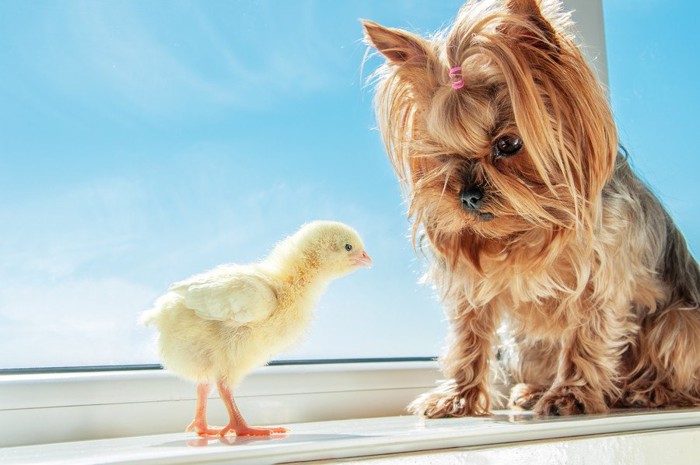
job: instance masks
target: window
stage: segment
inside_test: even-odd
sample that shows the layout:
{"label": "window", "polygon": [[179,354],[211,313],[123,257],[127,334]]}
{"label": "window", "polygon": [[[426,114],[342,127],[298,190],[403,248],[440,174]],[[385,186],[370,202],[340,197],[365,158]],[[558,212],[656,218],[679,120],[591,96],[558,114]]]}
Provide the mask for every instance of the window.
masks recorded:
{"label": "window", "polygon": [[[429,32],[447,24],[462,2],[366,1],[330,2],[32,2],[4,2],[0,7],[0,35],[7,51],[0,58],[3,74],[0,90],[0,145],[3,235],[0,266],[0,369],[158,363],[152,348],[153,330],[137,327],[136,318],[172,282],[225,262],[249,262],[264,256],[275,242],[313,218],[330,218],[348,222],[361,232],[377,266],[370,271],[359,271],[332,284],[318,306],[317,320],[303,343],[279,358],[290,359],[434,356],[439,352],[445,332],[441,311],[429,288],[415,285],[425,266],[411,248],[399,189],[373,122],[371,89],[365,87],[366,77],[380,61],[373,57],[361,68],[365,52],[358,17]],[[692,138],[697,121],[698,94],[692,82],[696,41],[689,27],[677,26],[694,15],[678,13],[699,8],[690,2],[662,8],[652,2],[605,1],[611,96],[621,135],[636,168],[656,188],[695,250],[700,239],[699,208],[693,197]],[[606,72],[600,23],[588,18],[598,3],[569,1],[591,59],[603,77]]]}
{"label": "window", "polygon": [[[364,81],[380,61],[372,57],[361,71],[365,50],[358,18],[367,17],[388,24],[431,32],[448,23],[462,1],[426,2],[331,2],[63,2],[4,2],[0,8],[0,35],[7,51],[0,59],[3,70],[0,111],[3,201],[0,211],[4,226],[0,267],[0,369],[158,363],[152,347],[153,330],[136,326],[136,318],[173,282],[225,262],[249,262],[264,256],[275,242],[311,219],[328,218],[344,221],[359,229],[377,266],[334,282],[319,304],[316,322],[303,343],[279,358],[291,359],[435,356],[446,333],[441,311],[430,289],[416,285],[424,265],[412,250],[398,185],[374,126],[370,91]],[[593,48],[597,43],[596,22],[579,21],[579,27]],[[581,18],[594,6],[573,4]]]}
{"label": "window", "polygon": [[317,320],[302,345],[279,357],[293,359],[436,356],[445,332],[440,307],[429,288],[416,285],[424,267],[412,249],[399,188],[373,123],[372,92],[364,83],[377,62],[371,60],[361,72],[365,51],[359,17],[369,17],[391,24],[434,30],[455,13],[461,2],[415,3],[395,2],[137,2],[4,2],[0,7],[1,67],[4,71],[0,88],[2,216],[0,320],[0,369],[156,363],[152,329],[137,327],[136,318],[173,282],[225,262],[252,262],[264,256],[276,242],[308,221],[319,218],[342,220],[360,231],[376,264],[371,271],[361,270],[332,284],[318,306]]}

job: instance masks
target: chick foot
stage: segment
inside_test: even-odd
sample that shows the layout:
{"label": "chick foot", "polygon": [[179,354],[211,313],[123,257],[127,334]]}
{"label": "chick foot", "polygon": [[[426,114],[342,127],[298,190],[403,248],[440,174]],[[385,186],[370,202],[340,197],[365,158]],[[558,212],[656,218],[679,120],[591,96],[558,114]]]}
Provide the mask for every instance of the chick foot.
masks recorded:
{"label": "chick foot", "polygon": [[281,427],[263,428],[257,428],[246,426],[248,425],[243,426],[237,425],[232,422],[218,432],[219,436],[225,436],[227,433],[232,432],[238,437],[245,436],[270,436],[274,434],[283,434],[289,431],[285,428]]}
{"label": "chick foot", "polygon": [[197,398],[195,415],[193,421],[186,427],[186,432],[196,432],[200,437],[211,436],[215,436],[219,434],[222,428],[215,428],[209,427],[206,418],[207,400],[210,389],[209,383],[204,382],[197,385]]}
{"label": "chick foot", "polygon": [[203,422],[197,419],[195,419],[188,425],[185,431],[188,432],[196,432],[197,435],[202,436],[216,436],[221,434],[222,428],[217,428],[208,426],[206,422]]}
{"label": "chick foot", "polygon": [[220,435],[224,436],[231,431],[238,437],[245,436],[270,436],[274,434],[283,434],[289,431],[285,428],[280,427],[266,428],[258,428],[250,427],[244,419],[236,404],[229,386],[223,380],[219,380],[217,384],[221,398],[225,405],[229,414],[230,420],[228,425],[221,430]]}

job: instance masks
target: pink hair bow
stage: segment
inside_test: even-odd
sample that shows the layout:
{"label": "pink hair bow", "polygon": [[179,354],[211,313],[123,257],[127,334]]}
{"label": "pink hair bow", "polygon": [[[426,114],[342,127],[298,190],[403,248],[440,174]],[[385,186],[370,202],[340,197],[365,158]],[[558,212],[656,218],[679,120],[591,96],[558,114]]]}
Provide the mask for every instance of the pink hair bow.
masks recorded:
{"label": "pink hair bow", "polygon": [[461,89],[464,85],[464,82],[462,78],[462,73],[461,75],[462,70],[461,66],[457,66],[459,67],[454,67],[450,69],[449,75],[450,79],[456,79],[451,83],[451,87],[455,90]]}

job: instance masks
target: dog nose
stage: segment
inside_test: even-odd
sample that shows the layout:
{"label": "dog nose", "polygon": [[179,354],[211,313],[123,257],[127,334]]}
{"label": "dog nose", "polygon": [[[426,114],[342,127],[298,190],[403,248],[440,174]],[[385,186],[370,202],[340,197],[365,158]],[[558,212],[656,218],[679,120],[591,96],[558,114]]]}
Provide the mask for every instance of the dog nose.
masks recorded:
{"label": "dog nose", "polygon": [[462,203],[463,208],[470,211],[476,211],[480,210],[482,205],[484,194],[480,188],[476,187],[467,187],[461,191],[460,195],[460,199]]}

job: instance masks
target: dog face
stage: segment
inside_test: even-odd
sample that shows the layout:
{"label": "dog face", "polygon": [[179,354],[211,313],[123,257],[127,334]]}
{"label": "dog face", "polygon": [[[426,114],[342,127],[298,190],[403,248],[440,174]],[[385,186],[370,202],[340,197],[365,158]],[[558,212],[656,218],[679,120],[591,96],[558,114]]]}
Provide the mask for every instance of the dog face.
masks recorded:
{"label": "dog face", "polygon": [[380,129],[392,162],[410,200],[410,212],[416,226],[421,224],[434,243],[443,245],[454,241],[510,248],[544,232],[552,244],[559,233],[592,231],[600,214],[601,192],[613,171],[617,149],[617,135],[605,93],[572,40],[568,16],[560,12],[558,2],[546,0],[471,1],[461,9],[452,28],[430,39],[365,21],[366,38],[388,60],[377,73],[376,110]]}

